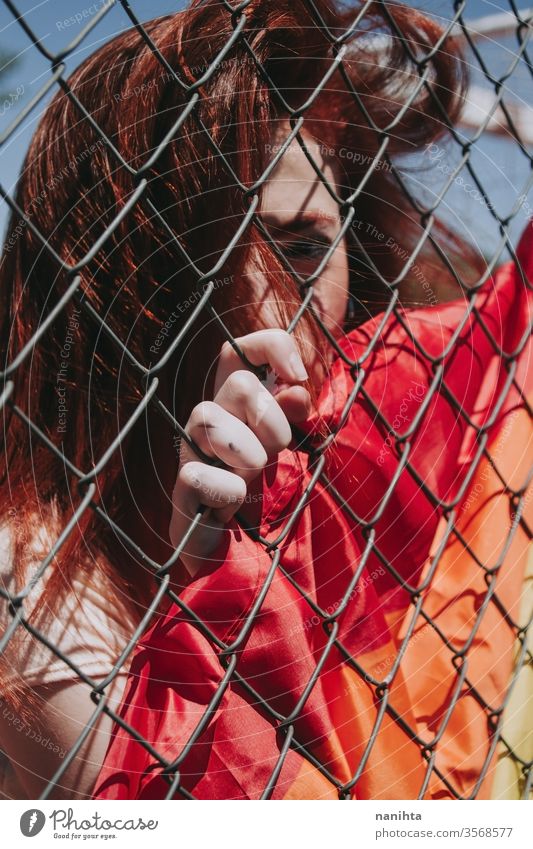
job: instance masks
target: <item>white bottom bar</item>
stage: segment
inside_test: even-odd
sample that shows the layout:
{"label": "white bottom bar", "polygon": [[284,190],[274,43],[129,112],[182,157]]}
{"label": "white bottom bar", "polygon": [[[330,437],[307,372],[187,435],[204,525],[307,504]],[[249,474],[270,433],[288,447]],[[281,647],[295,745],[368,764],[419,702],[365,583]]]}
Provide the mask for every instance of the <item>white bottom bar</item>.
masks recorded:
{"label": "white bottom bar", "polygon": [[[486,801],[456,802],[391,802],[357,801],[340,805],[333,802],[248,802],[214,801],[185,805],[170,801],[106,802],[4,801],[2,812],[3,845],[11,847],[25,846],[46,847],[77,844],[135,846],[164,848],[209,846],[213,849],[300,849],[357,849],[397,847],[445,849],[449,847],[505,847],[523,849],[532,845],[532,807],[530,802]],[[36,844],[28,844],[33,836]]]}

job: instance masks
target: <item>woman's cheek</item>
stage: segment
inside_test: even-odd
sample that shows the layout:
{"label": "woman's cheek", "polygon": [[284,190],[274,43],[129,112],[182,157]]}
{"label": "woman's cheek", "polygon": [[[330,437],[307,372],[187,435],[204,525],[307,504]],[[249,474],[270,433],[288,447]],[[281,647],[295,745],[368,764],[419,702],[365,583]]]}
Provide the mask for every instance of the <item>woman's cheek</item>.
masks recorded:
{"label": "woman's cheek", "polygon": [[335,336],[342,335],[348,302],[349,280],[348,262],[345,251],[337,250],[321,277],[315,283],[316,302],[320,312],[321,317],[329,331]]}

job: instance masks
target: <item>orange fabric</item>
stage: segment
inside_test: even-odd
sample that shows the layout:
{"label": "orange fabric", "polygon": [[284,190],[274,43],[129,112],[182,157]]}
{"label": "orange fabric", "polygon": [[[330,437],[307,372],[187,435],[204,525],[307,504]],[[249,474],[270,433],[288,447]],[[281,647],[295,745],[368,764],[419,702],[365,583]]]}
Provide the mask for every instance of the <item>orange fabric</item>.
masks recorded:
{"label": "orange fabric", "polygon": [[[340,429],[326,455],[325,472],[356,517],[344,510],[323,480],[318,480],[301,512],[280,545],[280,564],[273,570],[271,554],[231,523],[213,559],[181,593],[181,599],[212,632],[206,636],[176,603],[156,620],[137,646],[120,716],[169,762],[180,756],[180,784],[197,798],[260,798],[275,768],[286,736],[276,728],[284,716],[294,736],[272,791],[272,798],[336,798],[338,793],[355,798],[388,799],[453,798],[456,794],[489,797],[493,770],[493,731],[488,714],[500,708],[511,674],[514,631],[503,610],[517,615],[526,554],[526,527],[519,523],[510,545],[503,545],[514,518],[503,480],[520,490],[531,462],[531,432],[522,395],[530,393],[529,344],[523,345],[531,318],[529,288],[515,266],[507,263],[475,296],[475,310],[466,316],[463,301],[389,318],[380,330],[380,315],[347,336],[341,345],[348,358],[362,357],[375,333],[378,341],[363,362],[362,390],[345,416],[343,412],[355,382],[348,363],[338,357],[320,399],[317,415],[305,424],[310,440],[317,440],[318,416]],[[160,798],[169,790],[157,759],[124,729],[117,727],[95,789],[95,798]],[[280,535],[314,473],[307,455],[295,449],[281,453],[274,476],[264,481],[260,532],[272,543]],[[237,672],[268,705],[270,710],[234,679],[221,690],[224,671],[217,639],[227,644],[238,637],[266,583],[269,589],[237,654]],[[399,460],[381,416],[404,435],[420,414],[424,414],[407,445],[409,467],[399,472]],[[337,621],[336,642],[323,660],[329,636],[313,605],[332,615],[349,592],[349,598]],[[532,225],[522,239],[519,254],[525,272],[533,278]],[[486,431],[491,462],[482,456],[469,480],[480,442],[472,423]],[[512,384],[501,349],[507,354],[522,350]],[[209,720],[188,748],[184,749],[209,706]],[[412,591],[420,587],[421,613],[412,602]],[[410,634],[404,656],[397,662],[403,638]],[[348,592],[357,568],[360,580]],[[448,519],[456,530],[446,538]],[[458,502],[445,513],[440,504]],[[424,352],[435,358],[435,372]],[[320,670],[309,693],[308,682]]]}
{"label": "orange fabric", "polygon": [[[529,764],[533,759],[533,666],[523,662],[525,650],[533,654],[533,633],[530,627],[524,643],[518,639],[515,642],[515,665],[513,686],[503,715],[502,730],[502,739],[497,746],[497,761],[491,791],[491,798],[496,799],[517,800],[529,798],[530,794],[527,784],[527,772],[523,768],[523,764]],[[533,544],[530,543],[525,582],[519,622],[520,626],[526,629],[530,621],[533,607]]]}

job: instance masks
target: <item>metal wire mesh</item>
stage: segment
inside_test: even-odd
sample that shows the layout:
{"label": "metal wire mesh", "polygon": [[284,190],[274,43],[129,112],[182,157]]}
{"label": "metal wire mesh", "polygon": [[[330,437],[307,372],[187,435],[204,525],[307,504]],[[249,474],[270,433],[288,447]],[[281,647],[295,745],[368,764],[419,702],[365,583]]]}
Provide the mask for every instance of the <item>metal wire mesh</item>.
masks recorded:
{"label": "metal wire mesh", "polygon": [[[118,1],[137,32],[158,58],[169,77],[183,93],[186,105],[157,148],[153,150],[142,165],[134,169],[122,156],[69,86],[64,76],[66,60],[78,47],[117,3],[105,3],[78,34],[57,53],[50,52],[11,0],[4,0],[4,4],[30,39],[34,48],[50,63],[51,75],[40,91],[0,136],[0,146],[7,143],[27,115],[36,108],[52,87],[59,87],[79,109],[80,118],[91,123],[100,142],[111,150],[119,167],[124,169],[136,180],[136,188],[128,202],[111,223],[98,236],[82,260],[71,266],[57,254],[45,236],[40,233],[24,210],[19,208],[7,190],[0,188],[3,199],[42,243],[43,248],[69,277],[70,284],[46,319],[36,331],[31,340],[4,369],[1,402],[25,422],[33,438],[45,442],[50,452],[61,458],[78,480],[78,492],[72,496],[73,510],[70,520],[26,588],[14,596],[0,589],[0,595],[9,602],[12,623],[0,641],[0,649],[4,650],[16,629],[25,628],[57,655],[91,688],[95,709],[89,722],[49,783],[41,798],[50,794],[76,756],[101,713],[105,712],[149,750],[159,763],[168,783],[168,798],[195,798],[182,784],[180,767],[195,742],[208,725],[227,688],[238,687],[254,701],[279,730],[281,742],[278,761],[263,791],[262,798],[269,799],[289,749],[294,749],[317,768],[337,788],[339,799],[346,799],[355,791],[367,758],[379,733],[384,716],[389,716],[402,728],[406,736],[419,746],[421,758],[427,763],[425,780],[420,789],[420,797],[424,796],[430,776],[436,772],[443,784],[455,798],[462,798],[461,792],[446,775],[440,774],[434,758],[435,745],[452,715],[463,684],[469,686],[485,711],[491,732],[491,744],[480,780],[471,795],[474,799],[497,746],[503,748],[521,774],[522,798],[530,797],[533,774],[531,761],[524,761],[506,738],[502,723],[503,714],[516,682],[524,669],[533,660],[528,638],[531,621],[517,623],[503,610],[515,634],[518,648],[517,659],[507,693],[500,704],[488,704],[468,679],[467,660],[478,624],[474,623],[470,636],[461,647],[447,643],[450,661],[455,666],[457,683],[447,716],[443,718],[432,739],[421,739],[418,734],[390,703],[389,692],[401,658],[417,623],[423,620],[444,643],[447,637],[439,631],[438,625],[425,609],[426,580],[420,586],[411,586],[403,580],[376,543],[375,528],[383,508],[383,503],[374,516],[364,518],[356,515],[325,474],[323,456],[328,447],[333,443],[342,424],[319,445],[309,445],[296,430],[300,451],[308,450],[312,473],[309,484],[296,509],[275,539],[264,539],[243,523],[243,529],[262,544],[272,560],[271,569],[257,598],[240,630],[230,643],[221,642],[214,632],[191,611],[170,587],[170,572],[179,557],[186,539],[176,549],[167,563],[154,562],[98,503],[97,477],[115,451],[119,451],[124,439],[142,418],[148,406],[157,408],[175,428],[176,434],[195,448],[184,428],[158,394],[158,375],[181,342],[185,331],[181,331],[155,365],[144,365],[114,333],[82,293],[80,286],[82,271],[137,205],[143,202],[151,168],[189,115],[194,113],[201,99],[202,87],[236,43],[244,45],[259,74],[267,78],[267,72],[256,55],[247,36],[247,10],[250,0],[245,0],[237,6],[223,2],[233,26],[233,34],[226,47],[193,84],[187,84],[181,78],[177,69],[170,67],[137,17],[132,4],[124,0]],[[153,598],[141,622],[115,666],[104,681],[97,683],[35,628],[25,615],[25,601],[30,591],[50,568],[55,556],[85,512],[94,510],[153,572]],[[109,448],[91,469],[78,468],[53,445],[33,422],[31,416],[12,402],[11,397],[14,385],[29,364],[33,353],[43,335],[54,321],[73,304],[93,321],[100,332],[107,335],[129,364],[136,370],[144,395],[134,414],[122,428]],[[108,704],[108,691],[122,664],[126,663],[142,634],[152,621],[164,597],[171,599],[189,618],[198,630],[217,650],[221,666],[221,677],[217,691],[180,756],[171,763],[133,728],[128,727]],[[420,222],[422,233],[413,251],[405,260],[403,275],[413,266],[420,251],[433,236],[434,215],[459,174],[466,172],[484,199],[499,232],[499,240],[488,259],[488,272],[476,285],[464,289],[465,301],[465,319],[472,313],[476,316],[475,297],[479,288],[496,267],[506,250],[515,258],[515,252],[509,230],[521,209],[533,180],[532,170],[526,184],[518,193],[511,213],[502,218],[489,201],[490,186],[485,185],[477,170],[471,163],[472,153],[491,120],[494,110],[501,109],[508,124],[510,134],[531,168],[533,157],[513,120],[512,110],[506,108],[505,83],[519,65],[530,74],[533,70],[528,53],[531,23],[511,0],[510,11],[514,17],[515,52],[505,73],[496,78],[486,65],[465,19],[469,4],[463,1],[454,3],[455,11],[446,27],[440,45],[451,32],[462,32],[483,75],[496,94],[491,114],[485,116],[478,130],[468,140],[450,125],[450,135],[460,154],[457,166],[452,169],[444,186],[430,205],[424,205],[415,198],[403,175],[388,158],[387,143],[396,126],[400,116],[384,130],[376,128],[381,134],[382,143],[376,158],[367,165],[369,174],[381,159],[388,162]],[[322,655],[317,659],[316,667],[292,713],[286,716],[280,714],[239,672],[239,651],[253,628],[275,572],[280,572],[293,583],[294,589],[305,598],[324,629],[326,640]],[[316,682],[326,658],[333,649],[339,651],[345,663],[373,686],[381,711],[365,745],[358,768],[348,783],[341,783],[297,737],[296,721]],[[320,480],[342,509],[361,530],[366,541],[366,547],[361,560],[337,610],[333,612],[321,609],[284,569],[280,548],[284,539],[312,495],[313,489]],[[413,608],[412,624],[398,649],[398,653],[384,676],[372,677],[344,647],[338,638],[338,621],[362,573],[366,561],[371,553],[377,556],[385,568],[410,595]],[[257,216],[258,195],[277,161],[284,155],[290,142],[298,143],[306,150],[301,134],[307,111],[318,91],[297,109],[285,106],[290,117],[291,133],[270,167],[251,187],[236,181],[244,198],[248,200],[248,209],[224,254],[207,273],[202,273],[189,255],[182,257],[197,278],[197,288],[203,287],[203,293],[192,310],[187,326],[193,326],[198,317],[208,311],[213,319],[223,328],[226,336],[242,358],[244,364],[261,375],[262,371],[250,365],[213,305],[212,298],[216,278],[241,236],[254,221],[268,240],[272,238]],[[398,471],[391,483],[384,502],[393,490],[401,473],[410,474],[416,485],[422,489],[446,524],[446,539],[454,538],[466,545],[456,525],[457,499],[449,503],[442,502],[420,478],[410,461],[410,451],[432,398],[441,392],[460,416],[463,412],[460,405],[447,388],[443,377],[446,356],[434,358],[426,351],[419,349],[422,357],[432,365],[434,376],[428,396],[407,432],[400,433],[391,422],[383,421],[386,432],[392,435],[392,448],[398,455]],[[379,330],[369,342],[366,351],[358,360],[349,362],[353,380],[353,389],[350,393],[346,411],[362,396],[378,418],[382,415],[378,406],[366,391],[364,366],[379,341]],[[309,154],[305,152],[315,170],[341,208],[343,223],[339,239],[354,225],[357,199],[364,187],[363,182],[348,199],[341,198]],[[486,578],[486,594],[479,607],[479,617],[483,617],[489,605],[503,606],[498,595],[498,570],[503,554],[497,563],[478,563]],[[331,72],[342,67],[345,45],[354,29],[363,21],[370,4],[364,4],[357,12],[350,30],[340,35],[330,34],[331,50]],[[510,506],[515,518],[506,541],[507,547],[519,526],[524,527],[522,515],[530,474],[524,474],[525,484],[518,490],[503,480],[507,489]],[[385,321],[391,314],[401,323],[416,349],[418,343],[405,320],[398,298],[398,288],[401,276],[389,287],[390,295],[389,302],[383,313]],[[499,351],[508,373],[497,407],[515,383],[515,363],[525,343],[525,338],[515,351]],[[426,89],[430,97],[437,98],[428,81],[428,68],[431,54],[410,55],[419,76],[418,87]],[[491,457],[486,446],[486,428],[471,424],[476,433],[478,449],[471,473],[485,456],[497,470],[497,460]],[[295,275],[299,282],[304,284],[302,306],[290,323],[289,331],[293,332],[304,312],[311,309],[312,285]],[[393,30],[406,51],[411,51],[384,2],[381,7]],[[310,24],[321,26],[320,14],[312,0],[307,0]],[[149,213],[161,219],[161,211],[148,199]],[[340,349],[322,324],[329,341],[346,361],[346,353]],[[183,256],[183,247],[173,233],[168,233],[179,253]],[[438,570],[441,550],[435,556],[431,571]],[[202,516],[199,512],[191,526],[192,531]],[[365,105],[359,101],[359,107],[365,115]],[[209,135],[209,129],[204,125],[200,130]],[[327,264],[334,245],[322,264]],[[372,127],[372,117],[367,114],[368,125]],[[368,263],[372,267],[372,258],[367,256]],[[328,85],[326,77],[320,86]],[[442,262],[447,263],[446,256],[441,256]],[[484,330],[491,339],[490,329]],[[232,173],[229,161],[227,173]],[[359,245],[363,255],[365,246]],[[353,97],[358,98],[357,92],[353,91]],[[444,113],[441,120],[448,121]],[[498,342],[492,337],[493,346]],[[418,93],[413,91],[412,98]]]}

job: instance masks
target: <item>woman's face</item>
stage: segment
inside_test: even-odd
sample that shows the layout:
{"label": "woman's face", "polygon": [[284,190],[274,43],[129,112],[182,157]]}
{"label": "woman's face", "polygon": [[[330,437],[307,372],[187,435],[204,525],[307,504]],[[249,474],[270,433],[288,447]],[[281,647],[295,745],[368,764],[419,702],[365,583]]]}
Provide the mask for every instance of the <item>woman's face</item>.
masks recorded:
{"label": "woman's face", "polygon": [[[261,200],[260,214],[272,237],[281,248],[295,270],[305,279],[314,272],[331,246],[341,227],[339,207],[315,172],[298,143],[295,139],[285,152],[264,188]],[[330,259],[313,285],[313,306],[330,332],[336,337],[342,334],[348,301],[349,272],[345,238],[343,238],[332,253]],[[335,161],[324,155],[324,147],[303,134],[307,149],[330,183],[337,188],[338,177]],[[272,133],[271,159],[291,131],[287,122]],[[257,285],[263,318],[269,321],[268,284]]]}

